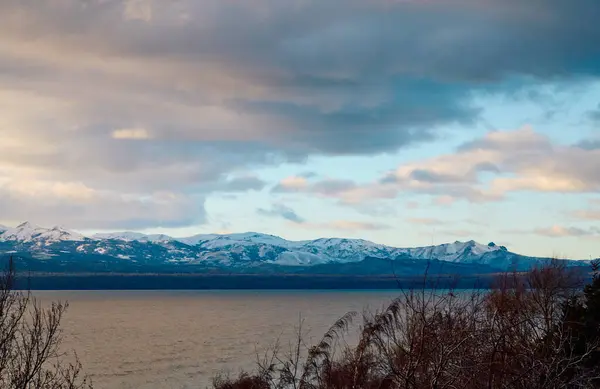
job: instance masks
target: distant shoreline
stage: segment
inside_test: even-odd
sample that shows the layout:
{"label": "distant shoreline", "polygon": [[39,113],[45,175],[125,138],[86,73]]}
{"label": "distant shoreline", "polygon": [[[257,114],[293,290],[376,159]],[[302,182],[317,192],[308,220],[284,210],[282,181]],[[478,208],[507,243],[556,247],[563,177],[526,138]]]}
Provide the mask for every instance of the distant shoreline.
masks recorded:
{"label": "distant shoreline", "polygon": [[[299,290],[339,290],[343,289],[376,290],[408,288],[421,288],[423,284],[423,276],[403,277],[388,276],[306,275],[296,275],[284,274],[278,275],[228,274],[192,274],[188,273],[176,274],[120,273],[18,273],[15,286],[19,289],[44,290],[211,290],[256,290],[260,289]],[[485,274],[456,277],[448,275],[432,275],[425,287],[468,289],[489,287],[495,275]]]}

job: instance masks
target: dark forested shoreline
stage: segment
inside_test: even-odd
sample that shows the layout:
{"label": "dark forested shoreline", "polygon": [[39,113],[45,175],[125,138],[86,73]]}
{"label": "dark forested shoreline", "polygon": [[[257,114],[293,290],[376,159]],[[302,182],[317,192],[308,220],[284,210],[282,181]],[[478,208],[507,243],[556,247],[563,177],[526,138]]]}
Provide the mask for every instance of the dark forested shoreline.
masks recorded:
{"label": "dark forested shoreline", "polygon": [[430,288],[449,288],[468,289],[489,287],[497,275],[489,274],[456,277],[436,274],[435,281],[424,285],[423,276],[346,276],[318,275],[237,275],[215,274],[129,274],[58,273],[21,273],[16,278],[16,288],[38,290],[183,290],[236,289],[240,290],[265,289],[275,289],[290,290],[295,289],[318,290],[342,290],[347,289],[374,290],[423,287]]}

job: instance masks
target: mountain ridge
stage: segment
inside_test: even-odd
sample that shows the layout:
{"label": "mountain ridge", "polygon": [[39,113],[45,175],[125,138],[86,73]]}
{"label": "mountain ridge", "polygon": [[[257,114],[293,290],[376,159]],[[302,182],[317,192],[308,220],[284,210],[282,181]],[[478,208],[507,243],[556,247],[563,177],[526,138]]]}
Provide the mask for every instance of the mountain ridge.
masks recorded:
{"label": "mountain ridge", "polygon": [[[253,232],[226,234],[201,234],[180,238],[159,234],[148,235],[131,231],[98,234],[87,236],[59,227],[45,228],[26,222],[0,233],[0,255],[20,255],[28,269],[74,269],[78,271],[101,269],[105,271],[133,271],[177,269],[185,271],[282,272],[307,272],[326,271],[330,273],[346,271],[372,273],[373,259],[393,261],[393,265],[401,264],[406,271],[423,271],[422,265],[428,261],[439,262],[447,268],[457,268],[475,271],[502,271],[510,269],[524,269],[551,260],[547,258],[530,257],[510,252],[507,248],[491,242],[486,245],[471,240],[429,246],[404,248],[385,245],[362,239],[334,238],[322,238],[311,240],[291,241],[277,236]],[[588,262],[566,261],[573,265],[581,265]]]}

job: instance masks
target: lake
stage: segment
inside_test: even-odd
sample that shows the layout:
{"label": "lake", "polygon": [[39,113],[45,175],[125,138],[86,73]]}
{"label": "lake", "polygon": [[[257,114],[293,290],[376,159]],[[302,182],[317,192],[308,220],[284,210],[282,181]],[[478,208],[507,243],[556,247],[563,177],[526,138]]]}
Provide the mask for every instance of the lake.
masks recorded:
{"label": "lake", "polygon": [[265,352],[279,337],[285,345],[294,335],[301,316],[304,320],[304,329],[308,331],[308,337],[316,341],[331,324],[346,312],[381,309],[398,295],[399,291],[246,291],[35,291],[35,295],[42,301],[66,300],[71,304],[63,322],[64,350],[75,350],[97,389],[144,389],[187,388],[202,389],[210,385],[213,375],[226,370],[235,375],[242,369],[253,369],[258,352]]}

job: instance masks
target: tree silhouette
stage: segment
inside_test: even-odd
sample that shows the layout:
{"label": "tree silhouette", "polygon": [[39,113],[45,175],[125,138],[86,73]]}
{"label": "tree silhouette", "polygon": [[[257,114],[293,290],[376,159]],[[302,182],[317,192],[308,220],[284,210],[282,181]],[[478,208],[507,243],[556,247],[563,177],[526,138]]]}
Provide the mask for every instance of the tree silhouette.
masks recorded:
{"label": "tree silhouette", "polygon": [[36,300],[29,291],[25,292],[15,290],[15,272],[13,258],[10,257],[7,268],[0,277],[0,388],[7,389],[75,389],[92,388],[87,378],[83,376],[79,362],[66,363],[60,349],[61,339],[60,322],[69,304],[59,302],[53,303],[46,307]]}

